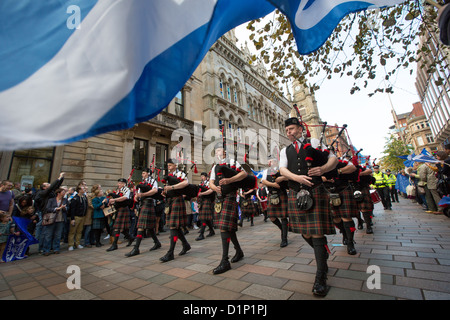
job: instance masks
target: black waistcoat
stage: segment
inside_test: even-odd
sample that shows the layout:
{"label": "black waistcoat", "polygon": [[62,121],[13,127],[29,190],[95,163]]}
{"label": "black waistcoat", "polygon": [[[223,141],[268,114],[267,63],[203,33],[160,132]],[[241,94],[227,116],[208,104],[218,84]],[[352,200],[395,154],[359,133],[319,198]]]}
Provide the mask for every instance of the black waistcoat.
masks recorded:
{"label": "black waistcoat", "polygon": [[[291,172],[297,175],[307,175],[308,171],[308,165],[306,160],[307,154],[306,150],[302,146],[297,154],[297,152],[293,144],[290,144],[286,149],[286,154],[288,162],[287,169]],[[289,188],[299,192],[300,189],[300,183],[290,180],[289,179],[288,184]],[[313,177],[311,182],[315,185],[311,187],[314,187],[322,183],[321,177]],[[319,164],[312,161],[311,168],[319,166]]]}

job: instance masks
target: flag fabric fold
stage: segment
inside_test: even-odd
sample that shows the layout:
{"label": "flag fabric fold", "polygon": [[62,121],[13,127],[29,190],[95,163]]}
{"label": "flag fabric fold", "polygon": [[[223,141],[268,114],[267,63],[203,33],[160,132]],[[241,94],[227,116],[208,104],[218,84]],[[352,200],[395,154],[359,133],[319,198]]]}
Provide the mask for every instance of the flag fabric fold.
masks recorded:
{"label": "flag fabric fold", "polygon": [[140,122],[149,120],[165,108],[190,77],[215,41],[228,31],[243,23],[262,17],[278,8],[290,19],[297,44],[300,53],[307,53],[319,48],[346,14],[376,6],[394,5],[402,1],[384,0],[354,1],[296,0],[49,0],[44,1],[28,0],[2,0],[0,4],[0,94],[0,125],[3,129],[0,135],[0,150],[13,150],[25,148],[34,148],[68,143],[106,132],[129,128]]}

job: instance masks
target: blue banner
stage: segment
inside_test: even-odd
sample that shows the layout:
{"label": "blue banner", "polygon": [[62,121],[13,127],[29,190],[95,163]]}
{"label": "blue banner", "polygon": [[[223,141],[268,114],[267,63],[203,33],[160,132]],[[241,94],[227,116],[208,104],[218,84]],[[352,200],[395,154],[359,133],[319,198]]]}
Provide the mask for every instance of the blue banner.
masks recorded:
{"label": "blue banner", "polygon": [[29,219],[17,217],[13,217],[14,222],[20,231],[19,237],[13,234],[8,237],[7,243],[2,257],[3,261],[8,262],[16,260],[20,260],[26,258],[25,254],[29,246],[38,242],[27,230],[27,225],[31,222]]}
{"label": "blue banner", "polygon": [[409,184],[409,179],[408,177],[401,174],[397,174],[397,178],[395,188],[401,192],[405,193],[406,195],[406,188],[410,183]]}

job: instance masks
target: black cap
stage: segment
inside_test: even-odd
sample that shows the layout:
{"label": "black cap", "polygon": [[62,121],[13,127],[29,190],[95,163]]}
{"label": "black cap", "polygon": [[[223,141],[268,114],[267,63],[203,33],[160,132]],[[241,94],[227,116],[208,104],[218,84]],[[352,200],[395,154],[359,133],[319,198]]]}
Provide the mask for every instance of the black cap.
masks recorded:
{"label": "black cap", "polygon": [[294,117],[292,117],[285,120],[285,127],[289,126],[290,125],[295,125],[302,126],[298,118]]}
{"label": "black cap", "polygon": [[373,168],[375,169],[379,169],[379,166],[378,165],[374,165]]}
{"label": "black cap", "polygon": [[145,168],[143,171],[148,173],[151,174],[152,172],[151,168]]}
{"label": "black cap", "polygon": [[206,177],[208,177],[208,176],[207,172],[203,172],[200,174]]}
{"label": "black cap", "polygon": [[167,161],[167,163],[176,164],[177,164],[179,163],[175,160],[171,158],[170,157]]}
{"label": "black cap", "polygon": [[117,180],[119,181],[118,182],[128,183],[126,182],[128,181],[124,178],[121,178]]}

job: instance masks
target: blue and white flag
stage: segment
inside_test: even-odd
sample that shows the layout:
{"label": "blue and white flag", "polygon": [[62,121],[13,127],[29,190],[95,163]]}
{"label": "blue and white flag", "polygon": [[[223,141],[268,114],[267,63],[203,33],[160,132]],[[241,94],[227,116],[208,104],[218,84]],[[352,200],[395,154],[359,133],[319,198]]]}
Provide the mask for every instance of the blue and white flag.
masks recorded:
{"label": "blue and white flag", "polygon": [[307,0],[84,0],[1,0],[0,5],[0,128],[0,150],[11,150],[69,143],[81,139],[110,131],[129,128],[137,123],[149,120],[165,108],[190,77],[215,41],[228,31],[245,22],[262,17],[278,8],[289,16],[300,53],[307,53],[320,47],[343,17],[349,13],[375,6],[393,5],[402,2],[391,0],[347,1]]}
{"label": "blue and white flag", "polygon": [[256,171],[252,169],[251,170],[255,176],[255,177],[259,179],[262,178],[263,174],[263,171],[265,170],[257,171]]}
{"label": "blue and white flag", "polygon": [[[413,154],[407,156],[405,161],[403,162],[406,168],[407,167],[412,167],[414,166],[414,162],[413,158],[415,157],[415,153],[411,153]],[[402,155],[401,157],[403,157]]]}
{"label": "blue and white flag", "polygon": [[416,162],[424,162],[433,163],[437,163],[440,161],[435,158],[434,158],[432,154],[424,148],[419,155],[413,157],[412,160]]}
{"label": "blue and white flag", "polygon": [[20,260],[26,258],[25,254],[27,249],[31,245],[39,242],[28,232],[27,228],[29,223],[32,223],[29,219],[18,217],[13,217],[14,222],[20,231],[20,235],[17,236],[13,234],[9,235],[6,244],[5,249],[2,256],[2,261],[8,262],[16,260]]}

